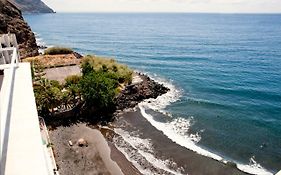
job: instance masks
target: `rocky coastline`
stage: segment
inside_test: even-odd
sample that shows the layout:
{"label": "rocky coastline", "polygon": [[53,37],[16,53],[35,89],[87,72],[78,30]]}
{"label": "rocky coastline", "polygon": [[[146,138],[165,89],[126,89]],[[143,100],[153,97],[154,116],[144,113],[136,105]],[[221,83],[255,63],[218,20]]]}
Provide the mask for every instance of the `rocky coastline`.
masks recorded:
{"label": "rocky coastline", "polygon": [[20,54],[21,58],[24,58],[32,56],[36,56],[39,54],[38,51],[38,47],[36,43],[35,36],[31,29],[29,25],[25,22],[21,12],[15,5],[10,2],[6,0],[0,0],[0,34],[4,34],[11,33],[15,34],[16,36],[19,47]]}
{"label": "rocky coastline", "polygon": [[166,93],[170,90],[162,84],[160,84],[153,80],[148,76],[144,74],[139,73],[135,73],[136,75],[140,80],[140,82],[134,83],[125,87],[121,92],[116,98],[115,100],[116,102],[116,106],[117,110],[122,110],[126,108],[131,108],[135,107],[138,103],[146,99],[153,98],[157,98],[157,97]]}
{"label": "rocky coastline", "polygon": [[[115,99],[117,111],[112,116],[112,122],[109,123],[102,121],[98,123],[92,123],[88,121],[77,121],[74,116],[74,120],[68,119],[61,123],[63,125],[57,125],[57,127],[53,128],[49,126],[49,131],[52,142],[58,169],[61,175],[88,174],[106,174],[135,175],[141,175],[142,173],[137,169],[133,163],[129,161],[123,153],[119,150],[117,148],[112,141],[113,137],[116,133],[114,131],[114,122],[117,122],[122,115],[119,115],[118,111],[125,111],[126,109],[135,107],[138,103],[146,99],[155,98],[168,92],[169,89],[153,80],[149,76],[139,73],[134,73],[133,79],[139,79],[139,81],[126,86]],[[79,145],[79,140],[85,140],[86,146]]]}

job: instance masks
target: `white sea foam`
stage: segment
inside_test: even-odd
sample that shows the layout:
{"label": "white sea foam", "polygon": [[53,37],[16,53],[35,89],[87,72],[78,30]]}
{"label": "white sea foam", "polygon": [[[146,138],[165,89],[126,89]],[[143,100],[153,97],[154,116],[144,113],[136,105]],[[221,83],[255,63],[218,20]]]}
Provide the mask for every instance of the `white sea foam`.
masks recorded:
{"label": "white sea foam", "polygon": [[161,131],[170,139],[174,142],[180,145],[198,153],[202,155],[207,156],[219,161],[222,161],[223,159],[222,157],[204,149],[196,145],[196,142],[200,141],[201,138],[199,134],[190,134],[190,136],[187,132],[190,126],[191,121],[191,117],[188,121],[188,119],[180,118],[176,119],[171,122],[165,123],[155,121],[151,115],[146,113],[144,105],[140,103],[139,106],[142,115],[156,128]]}
{"label": "white sea foam", "polygon": [[[151,141],[148,139],[142,139],[133,133],[130,133],[119,128],[116,128],[115,131],[117,134],[121,136],[124,141],[136,150],[138,154],[139,154],[154,167],[165,172],[167,172],[171,174],[180,175],[181,173],[180,174],[181,169],[179,167],[177,170],[173,170],[169,168],[169,165],[175,165],[175,163],[170,160],[163,160],[156,158],[153,154],[153,147]],[[123,148],[121,144],[116,144],[116,146],[126,157],[129,160],[136,166],[139,171],[145,174],[161,174],[164,172],[157,172],[153,167],[150,171],[148,167],[147,166],[145,170],[140,164],[144,164],[141,160],[139,164],[138,161],[134,160],[135,155],[129,155],[134,153],[132,152],[134,151],[126,151],[124,146]],[[116,140],[115,143],[117,142]]]}
{"label": "white sea foam", "polygon": [[35,32],[34,32],[37,45],[42,46],[46,44],[41,37],[40,34],[39,34]]}
{"label": "white sea foam", "polygon": [[126,151],[127,150],[123,147],[121,147],[117,145],[114,146],[117,148],[124,156],[125,154],[126,159],[130,161],[141,173],[147,175],[145,174],[149,175],[147,174],[154,174],[148,169],[144,169],[137,161],[132,158],[131,157]]}
{"label": "white sea foam", "polygon": [[[47,45],[39,33],[34,32],[36,41],[36,44],[39,46],[44,46],[48,48],[51,47],[53,47],[53,45]],[[43,49],[39,48],[38,51],[40,54],[43,54],[45,49]]]}
{"label": "white sea foam", "polygon": [[141,103],[144,104],[155,111],[164,112],[165,114],[164,108],[174,102],[178,101],[180,99],[182,91],[174,86],[172,83],[165,80],[161,78],[155,75],[149,77],[153,77],[154,80],[161,84],[170,89],[166,94],[159,96],[155,99],[148,99]]}
{"label": "white sea foam", "polygon": [[249,163],[248,165],[242,164],[237,163],[237,168],[243,171],[251,174],[264,175],[274,175],[270,172],[269,172],[254,160],[255,157],[254,156],[250,158]]}
{"label": "white sea foam", "polygon": [[156,121],[154,120],[152,115],[146,113],[145,109],[151,109],[165,113],[165,107],[174,102],[178,101],[181,95],[181,90],[178,90],[173,84],[166,81],[156,76],[152,76],[154,80],[162,84],[170,89],[166,94],[160,96],[155,99],[148,99],[143,102],[139,103],[139,107],[142,115],[156,128],[161,131],[170,139],[176,143],[198,153],[212,158],[221,161],[224,159],[217,155],[199,147],[195,144],[200,141],[201,137],[200,137],[199,133],[193,134],[189,134],[188,132],[193,120],[192,116],[188,119],[182,118],[178,118],[174,119],[170,122],[165,123]]}
{"label": "white sea foam", "polygon": [[[196,143],[200,141],[201,137],[200,137],[199,133],[193,134],[189,134],[188,131],[192,124],[193,118],[191,117],[188,119],[182,118],[178,118],[174,119],[170,122],[165,123],[154,120],[153,116],[147,113],[146,114],[146,109],[152,109],[166,114],[165,107],[178,100],[181,95],[181,91],[177,89],[174,85],[156,76],[152,76],[154,80],[162,84],[171,90],[167,93],[154,99],[149,99],[144,101],[138,105],[140,109],[142,115],[157,129],[163,132],[164,136],[165,135],[174,142],[201,155],[203,155],[225,163],[229,161],[218,155],[200,147]],[[254,158],[250,158],[250,163],[247,165],[236,162],[237,168],[243,171],[251,174],[266,175],[270,175],[272,174],[255,161]]]}

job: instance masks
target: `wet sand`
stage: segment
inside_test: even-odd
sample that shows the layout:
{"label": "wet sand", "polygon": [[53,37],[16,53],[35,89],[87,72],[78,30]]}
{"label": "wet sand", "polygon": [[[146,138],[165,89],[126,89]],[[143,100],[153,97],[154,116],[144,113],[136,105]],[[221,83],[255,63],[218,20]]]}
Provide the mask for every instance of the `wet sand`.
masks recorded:
{"label": "wet sand", "polygon": [[[155,154],[157,158],[161,158],[163,160],[171,160],[176,163],[178,167],[182,167],[184,169],[183,173],[191,175],[245,175],[247,174],[232,166],[222,163],[211,158],[200,155],[190,150],[175,143],[169,139],[160,131],[155,128],[143,117],[138,108],[136,112],[129,112],[122,114],[120,118],[115,122],[116,127],[121,127],[125,129],[129,127],[134,128],[140,133],[143,133],[139,136],[143,139],[150,139],[153,144],[154,150],[153,148]],[[133,130],[129,130],[129,132],[133,132]]]}
{"label": "wet sand", "polygon": [[[62,175],[93,175],[97,174],[110,175],[108,174],[119,175],[123,174],[128,175],[138,175],[142,174],[116,147],[112,139],[116,134],[110,129],[103,129],[99,130],[88,127],[86,124],[77,124],[66,127],[61,126],[49,132],[54,151],[55,157],[58,167],[59,173]],[[227,165],[212,159],[198,154],[183,147],[173,142],[169,139],[161,132],[156,129],[143,117],[138,109],[134,112],[126,112],[120,115],[113,124],[117,128],[119,127],[132,132],[131,127],[137,130],[141,133],[140,137],[144,139],[150,139],[153,144],[153,150],[156,157],[165,160],[171,160],[177,164],[177,167],[182,167],[182,174],[197,175],[245,175],[247,174],[230,165]],[[84,138],[88,143],[88,147],[79,147],[76,142],[81,138]],[[73,144],[73,146],[68,145],[70,140]],[[143,168],[149,168],[148,166]]]}
{"label": "wet sand", "polygon": [[[90,128],[84,124],[79,124],[66,127],[61,126],[53,130],[49,131],[51,141],[53,145],[56,161],[61,175],[72,175],[103,174],[105,175],[110,174],[117,175],[121,174],[130,175],[137,175],[142,174],[117,148],[112,138],[117,134],[109,129],[101,129],[102,133],[99,130]],[[232,165],[227,165],[210,158],[198,154],[190,150],[175,143],[166,137],[163,133],[152,126],[141,114],[138,107],[136,112],[125,112],[118,115],[113,125],[117,128],[121,128],[129,132],[133,132],[136,130],[141,133],[140,137],[144,139],[149,139],[153,144],[153,150],[156,158],[160,158],[162,160],[171,160],[176,163],[177,167],[176,168],[180,167],[183,174],[196,175],[244,175],[248,174],[239,170]],[[79,147],[76,143],[79,138],[84,138],[88,143],[88,147]],[[61,68],[55,71],[50,69],[50,74],[46,74],[49,76],[53,76],[57,79],[58,72],[66,72]],[[152,162],[144,163],[142,168],[146,169],[154,163]],[[161,174],[172,174],[164,170],[160,170]],[[73,146],[69,146],[69,141],[72,141]],[[73,67],[75,72],[78,70],[77,67]],[[63,80],[64,77],[60,77],[59,80]]]}

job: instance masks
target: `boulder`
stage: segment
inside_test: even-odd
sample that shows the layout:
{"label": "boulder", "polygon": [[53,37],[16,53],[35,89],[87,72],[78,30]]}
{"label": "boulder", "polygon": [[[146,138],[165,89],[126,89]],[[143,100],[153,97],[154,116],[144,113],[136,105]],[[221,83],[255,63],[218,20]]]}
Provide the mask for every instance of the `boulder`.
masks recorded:
{"label": "boulder", "polygon": [[154,98],[156,98],[161,95],[166,93],[170,90],[163,85],[156,82],[148,77],[149,76],[139,74],[140,78],[144,80],[139,83],[127,86],[126,87],[115,99],[115,102],[118,110],[121,110],[127,108],[132,108],[136,106],[137,104],[145,99]]}

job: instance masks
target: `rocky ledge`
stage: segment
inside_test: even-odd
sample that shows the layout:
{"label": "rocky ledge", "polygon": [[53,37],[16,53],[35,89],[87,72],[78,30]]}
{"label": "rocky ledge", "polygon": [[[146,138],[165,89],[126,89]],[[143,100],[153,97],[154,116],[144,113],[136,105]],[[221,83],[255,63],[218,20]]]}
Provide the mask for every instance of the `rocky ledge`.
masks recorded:
{"label": "rocky ledge", "polygon": [[135,107],[138,103],[146,99],[152,98],[156,98],[161,95],[166,93],[170,90],[169,89],[163,85],[156,82],[147,76],[139,73],[138,74],[142,81],[141,82],[126,86],[124,90],[115,98],[116,102],[117,110],[122,110],[126,108],[131,108]]}
{"label": "rocky ledge", "polygon": [[21,58],[29,57],[30,56],[34,56],[38,55],[38,49],[35,38],[34,34],[31,30],[31,29],[28,25],[24,20],[22,16],[21,11],[14,5],[8,1],[4,0],[0,0],[0,34],[10,33],[14,33],[16,35],[17,41],[19,45]]}

